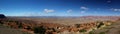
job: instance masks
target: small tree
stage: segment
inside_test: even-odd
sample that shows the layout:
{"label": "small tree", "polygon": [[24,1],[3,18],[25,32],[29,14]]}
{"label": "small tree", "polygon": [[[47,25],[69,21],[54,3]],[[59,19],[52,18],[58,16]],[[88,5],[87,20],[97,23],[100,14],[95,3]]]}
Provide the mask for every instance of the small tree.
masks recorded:
{"label": "small tree", "polygon": [[4,23],[0,21],[0,24],[2,24]]}
{"label": "small tree", "polygon": [[90,31],[89,34],[95,34],[94,31]]}
{"label": "small tree", "polygon": [[18,26],[18,28],[23,28],[22,23],[19,23]]}
{"label": "small tree", "polygon": [[78,32],[86,32],[88,30],[83,29]]}
{"label": "small tree", "polygon": [[101,32],[98,34],[105,34],[105,32]]}
{"label": "small tree", "polygon": [[99,22],[99,25],[97,25],[97,28],[99,28],[103,25],[105,24],[103,22]]}
{"label": "small tree", "polygon": [[78,29],[80,26],[80,24],[75,24],[75,25]]}
{"label": "small tree", "polygon": [[46,29],[42,27],[44,26],[39,26],[41,27],[34,27],[34,33],[43,34],[45,34],[46,30]]}

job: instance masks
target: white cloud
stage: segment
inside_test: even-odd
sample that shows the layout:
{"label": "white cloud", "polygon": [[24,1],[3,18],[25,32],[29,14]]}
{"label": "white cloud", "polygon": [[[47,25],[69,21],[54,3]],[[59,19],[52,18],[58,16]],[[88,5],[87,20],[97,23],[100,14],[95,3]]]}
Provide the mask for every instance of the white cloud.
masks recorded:
{"label": "white cloud", "polygon": [[115,11],[120,11],[120,9],[113,8],[110,10]]}
{"label": "white cloud", "polygon": [[66,11],[68,12],[66,13],[69,13],[73,11],[70,9]]}
{"label": "white cloud", "polygon": [[79,12],[82,14],[86,12],[84,11]]}
{"label": "white cloud", "polygon": [[88,8],[83,6],[79,8],[83,10],[88,10]]}
{"label": "white cloud", "polygon": [[111,1],[109,1],[111,0],[107,1],[107,3],[111,3]]}
{"label": "white cloud", "polygon": [[54,12],[54,10],[44,9],[45,12],[48,13]]}
{"label": "white cloud", "polygon": [[80,9],[81,9],[80,13],[82,14],[86,12],[89,8],[85,7],[86,6],[81,6]]}

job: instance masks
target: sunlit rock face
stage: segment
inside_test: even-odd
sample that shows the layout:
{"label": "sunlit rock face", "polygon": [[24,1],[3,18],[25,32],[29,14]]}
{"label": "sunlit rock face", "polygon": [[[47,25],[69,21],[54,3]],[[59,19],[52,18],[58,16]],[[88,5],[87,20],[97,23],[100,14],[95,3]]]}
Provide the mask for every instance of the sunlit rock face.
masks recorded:
{"label": "sunlit rock face", "polygon": [[5,15],[1,14],[0,13],[0,18],[6,18]]}

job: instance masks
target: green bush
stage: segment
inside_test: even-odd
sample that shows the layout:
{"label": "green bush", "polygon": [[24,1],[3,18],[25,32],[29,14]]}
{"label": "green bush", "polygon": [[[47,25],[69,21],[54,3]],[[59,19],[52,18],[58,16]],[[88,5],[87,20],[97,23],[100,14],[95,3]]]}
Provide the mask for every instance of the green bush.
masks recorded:
{"label": "green bush", "polygon": [[19,23],[18,26],[18,28],[23,28],[22,23]]}
{"label": "green bush", "polygon": [[78,32],[87,32],[85,31],[87,30],[83,29]]}
{"label": "green bush", "polygon": [[75,25],[78,29],[80,26],[80,24],[75,24]]}
{"label": "green bush", "polygon": [[105,34],[105,32],[101,32],[98,34]]}
{"label": "green bush", "polygon": [[4,23],[0,21],[0,24],[4,24]]}
{"label": "green bush", "polygon": [[90,31],[89,34],[95,34],[94,31]]}
{"label": "green bush", "polygon": [[96,28],[99,28],[103,25],[105,24],[102,22],[97,22],[100,24],[96,26],[98,27]]}
{"label": "green bush", "polygon": [[41,27],[34,27],[34,33],[43,34],[45,34],[46,30],[46,29],[42,27],[44,26],[39,26]]}

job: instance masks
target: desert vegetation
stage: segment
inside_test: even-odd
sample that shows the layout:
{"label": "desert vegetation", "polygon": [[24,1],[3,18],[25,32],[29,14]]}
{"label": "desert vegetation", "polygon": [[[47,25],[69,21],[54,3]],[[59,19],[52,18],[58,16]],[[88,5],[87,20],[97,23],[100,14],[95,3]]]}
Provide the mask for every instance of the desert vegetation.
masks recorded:
{"label": "desert vegetation", "polygon": [[109,20],[105,21],[100,21],[102,20],[98,21],[100,20],[86,23],[80,23],[68,25],[57,23],[45,22],[41,21],[40,23],[40,21],[30,20],[20,19],[6,18],[1,18],[0,21],[0,27],[1,25],[12,29],[17,29],[23,32],[29,32],[27,33],[23,33],[26,34],[106,34],[106,32],[110,32],[108,30],[104,31],[99,31],[101,32],[97,33],[98,30],[110,29],[114,28],[109,26],[116,24],[118,21],[119,23],[119,19],[115,21],[110,20],[112,21]]}
{"label": "desert vegetation", "polygon": [[[79,24],[75,24],[72,26],[67,27],[69,26],[67,25],[63,25],[52,23],[43,23],[37,24],[33,23],[35,24],[31,23],[27,23],[18,21],[10,20],[4,20],[0,22],[2,23],[0,24],[3,24],[9,27],[16,29],[23,29],[27,30],[27,32],[30,31],[34,31],[31,33],[45,34],[52,34],[57,33],[55,34],[60,33],[62,33],[66,31],[68,31],[70,33],[77,33],[75,32],[83,33],[87,33],[94,30],[103,28],[104,27],[108,26],[107,20],[106,23],[102,21],[98,22],[88,23]],[[111,21],[110,23],[112,23]],[[24,31],[25,30],[23,30],[23,31]],[[90,32],[90,34],[91,34],[91,33]]]}

